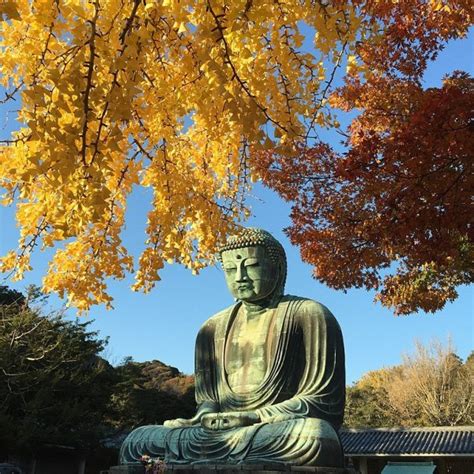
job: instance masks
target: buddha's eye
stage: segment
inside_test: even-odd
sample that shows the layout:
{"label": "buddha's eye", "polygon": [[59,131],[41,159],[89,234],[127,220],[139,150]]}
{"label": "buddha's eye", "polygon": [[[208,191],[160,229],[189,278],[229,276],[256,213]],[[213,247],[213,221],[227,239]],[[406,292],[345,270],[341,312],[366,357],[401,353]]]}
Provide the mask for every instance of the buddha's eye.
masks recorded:
{"label": "buddha's eye", "polygon": [[259,261],[256,259],[247,259],[245,262],[245,266],[248,267],[256,267],[260,266]]}
{"label": "buddha's eye", "polygon": [[235,271],[236,271],[236,267],[232,267],[228,266],[230,267],[224,267],[224,271],[227,273],[231,273]]}

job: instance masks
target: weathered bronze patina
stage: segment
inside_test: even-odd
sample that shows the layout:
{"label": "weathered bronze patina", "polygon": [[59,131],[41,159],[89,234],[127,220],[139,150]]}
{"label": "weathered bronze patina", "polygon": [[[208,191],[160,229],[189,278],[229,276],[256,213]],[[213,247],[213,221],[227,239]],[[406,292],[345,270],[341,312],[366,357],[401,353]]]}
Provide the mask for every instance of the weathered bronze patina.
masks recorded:
{"label": "weathered bronze patina", "polygon": [[237,303],[210,318],[202,327],[197,337],[195,356],[197,414],[191,419],[178,419],[165,422],[163,426],[143,426],[133,431],[123,443],[120,454],[121,464],[136,463],[143,454],[164,458],[167,464],[189,464],[249,465],[267,463],[284,466],[312,466],[343,467],[343,455],[337,431],[343,420],[345,384],[343,340],[338,323],[328,309],[313,300],[283,294],[286,277],[286,258],[282,245],[266,231],[250,228],[229,239],[220,254],[227,284]]}

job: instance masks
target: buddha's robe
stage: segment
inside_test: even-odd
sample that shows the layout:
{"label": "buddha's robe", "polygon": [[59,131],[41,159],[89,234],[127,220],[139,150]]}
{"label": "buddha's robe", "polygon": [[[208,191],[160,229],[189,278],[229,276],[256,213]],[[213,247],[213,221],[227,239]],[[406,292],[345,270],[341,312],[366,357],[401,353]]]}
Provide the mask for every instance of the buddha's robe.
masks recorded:
{"label": "buddha's robe", "polygon": [[[144,454],[161,457],[169,464],[234,464],[273,463],[290,465],[329,466],[343,466],[343,456],[337,432],[342,422],[345,396],[344,351],[340,328],[332,314],[323,306],[311,300],[284,295],[273,311],[268,312],[259,330],[251,332],[255,337],[253,342],[238,327],[240,302],[217,314],[204,324],[197,337],[195,358],[196,372],[196,399],[199,411],[228,412],[255,411],[262,421],[253,425],[219,431],[211,431],[199,425],[185,428],[168,428],[161,426],[145,426],[134,430],[124,442],[120,453],[121,463],[134,463]],[[264,340],[259,340],[264,333]]]}

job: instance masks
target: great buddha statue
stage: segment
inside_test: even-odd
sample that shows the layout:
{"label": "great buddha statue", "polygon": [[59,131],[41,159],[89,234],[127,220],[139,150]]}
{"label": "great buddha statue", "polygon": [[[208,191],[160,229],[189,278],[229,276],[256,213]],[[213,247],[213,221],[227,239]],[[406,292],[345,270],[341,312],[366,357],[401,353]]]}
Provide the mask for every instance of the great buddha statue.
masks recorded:
{"label": "great buddha statue", "polygon": [[286,277],[286,257],[282,245],[266,231],[248,228],[229,239],[219,253],[228,287],[237,302],[207,320],[198,333],[195,351],[195,368],[197,413],[192,419],[167,420],[163,426],[153,425],[136,428],[125,440],[120,451],[120,464],[137,464],[143,454],[163,458],[167,464],[207,465],[242,465],[265,464],[293,466],[343,467],[343,454],[337,431],[343,420],[345,393],[344,349],[340,326],[328,309],[313,300],[283,294]]}

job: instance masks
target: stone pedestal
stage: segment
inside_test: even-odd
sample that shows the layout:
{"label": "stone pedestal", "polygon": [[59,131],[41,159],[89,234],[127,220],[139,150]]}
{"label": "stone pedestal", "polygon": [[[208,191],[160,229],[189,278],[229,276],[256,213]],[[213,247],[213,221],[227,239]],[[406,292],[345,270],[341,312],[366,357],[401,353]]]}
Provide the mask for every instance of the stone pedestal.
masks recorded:
{"label": "stone pedestal", "polygon": [[294,473],[333,474],[357,474],[355,470],[351,468],[310,467],[298,466],[288,467],[274,466],[266,464],[261,465],[235,466],[212,465],[204,466],[172,466],[165,471],[165,473],[172,474],[214,474],[218,473],[233,474],[255,473],[258,474],[280,474],[284,472],[290,473]]}
{"label": "stone pedestal", "polygon": [[120,466],[113,466],[105,473],[110,474],[145,474],[145,469],[142,465],[134,466],[118,465]]}
{"label": "stone pedestal", "polygon": [[[283,472],[294,473],[292,472],[320,474],[357,474],[353,468],[310,467],[299,466],[294,466],[285,468],[280,466],[274,466],[266,464],[260,465],[240,465],[236,466],[222,465],[190,466],[177,465],[167,467],[164,473],[170,474],[214,474],[218,473],[233,474],[255,473],[258,474],[280,474]],[[145,474],[145,469],[141,466],[114,466],[109,469],[108,474]]]}

